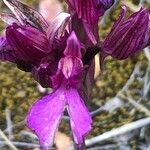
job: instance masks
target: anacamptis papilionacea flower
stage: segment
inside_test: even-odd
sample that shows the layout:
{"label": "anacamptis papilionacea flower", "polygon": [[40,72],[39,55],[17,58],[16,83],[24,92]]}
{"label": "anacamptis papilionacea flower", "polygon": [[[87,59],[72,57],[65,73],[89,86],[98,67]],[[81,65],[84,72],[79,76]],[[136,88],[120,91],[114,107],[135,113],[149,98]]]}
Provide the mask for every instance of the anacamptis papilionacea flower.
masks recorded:
{"label": "anacamptis papilionacea flower", "polygon": [[16,63],[18,68],[24,71],[32,73],[34,79],[40,83],[44,87],[49,87],[53,89],[53,92],[34,103],[27,116],[27,126],[35,132],[39,139],[41,149],[45,150],[52,146],[55,133],[65,108],[67,109],[70,119],[70,124],[72,129],[74,141],[78,146],[79,150],[83,142],[86,135],[92,128],[92,120],[85,103],[92,88],[94,77],[94,57],[98,52],[100,55],[101,66],[103,66],[104,58],[109,55],[117,59],[125,59],[144,48],[150,44],[149,19],[148,9],[142,8],[137,12],[133,14],[127,19],[125,17],[127,7],[122,5],[122,12],[119,18],[112,28],[112,29],[104,41],[100,41],[98,31],[98,26],[99,18],[103,16],[106,10],[110,8],[114,4],[114,0],[66,0],[68,7],[68,13],[60,13],[49,25],[39,13],[18,1],[14,0],[3,0],[5,4],[9,7],[12,13],[1,13],[0,18],[7,23],[6,34],[5,36],[0,38],[0,61],[9,61],[13,63]]}

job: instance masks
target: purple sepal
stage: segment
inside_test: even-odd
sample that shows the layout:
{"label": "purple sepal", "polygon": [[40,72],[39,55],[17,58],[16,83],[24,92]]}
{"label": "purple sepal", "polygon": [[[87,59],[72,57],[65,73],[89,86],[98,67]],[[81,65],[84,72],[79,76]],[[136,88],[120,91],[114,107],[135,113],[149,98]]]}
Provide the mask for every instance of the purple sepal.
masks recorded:
{"label": "purple sepal", "polygon": [[143,8],[142,8],[137,12],[133,14],[127,19],[125,19],[126,12],[126,8],[127,7],[123,6],[121,15],[117,22],[115,23],[111,31],[106,38],[102,46],[103,52],[108,55],[110,55],[115,58],[118,59],[125,59],[134,54],[138,51],[144,48],[150,44],[149,41],[150,36],[149,25],[149,13],[147,9]]}
{"label": "purple sepal", "polygon": [[41,59],[46,56],[51,51],[48,45],[48,41],[46,35],[42,33],[42,32],[35,28],[28,25],[24,26],[20,26],[16,24],[14,24],[12,25],[7,27],[6,32],[6,37],[8,41],[8,42],[12,49],[14,49],[16,57],[19,59],[23,60],[29,63],[35,64],[40,63]]}
{"label": "purple sepal", "polygon": [[[51,23],[48,28],[47,32],[47,36],[49,41],[50,48],[54,48],[57,46],[54,46],[58,44],[56,43],[60,41],[58,40],[64,40],[61,38],[65,38],[66,40],[67,33],[66,33],[68,30],[67,31],[68,27],[68,26],[70,22],[70,14],[66,13],[60,13]],[[59,43],[62,45],[62,42]]]}
{"label": "purple sepal", "polygon": [[[72,27],[76,32],[76,28],[75,26],[80,23],[81,30],[82,32],[79,31],[79,28],[77,32],[79,32],[79,38],[81,37],[81,42],[82,40],[82,35],[80,36],[80,34],[84,34],[86,33],[86,35],[83,35],[83,36],[87,37],[85,41],[82,43],[85,43],[90,46],[94,44],[95,46],[99,40],[98,29],[98,23],[100,16],[102,16],[105,12],[108,9],[114,4],[114,0],[107,0],[103,1],[99,0],[75,0],[77,1],[71,0],[66,0],[69,6],[69,9],[73,17],[73,20]],[[74,16],[78,16],[79,17],[74,17]],[[82,20],[82,24],[81,22],[80,20]],[[88,38],[90,41],[87,40]],[[87,43],[85,42],[87,41]]]}
{"label": "purple sepal", "polygon": [[114,2],[114,0],[103,0],[105,1],[99,0],[66,0],[69,6],[70,13],[71,12],[79,15],[77,16],[83,20],[83,21],[89,23],[87,24],[91,24],[91,25],[96,23],[97,25],[100,16],[102,16],[106,10],[112,6]]}
{"label": "purple sepal", "polygon": [[11,48],[6,39],[6,37],[0,37],[0,60],[3,61],[7,61],[14,62],[16,59],[14,52],[15,51]]}
{"label": "purple sepal", "polygon": [[[85,44],[83,45],[87,47],[91,45],[92,45],[91,40],[89,38],[90,34],[89,36],[86,31],[83,23],[81,19],[78,18],[77,14],[76,14],[72,16],[71,20],[71,24],[72,30],[76,33],[77,37],[81,40],[79,41]],[[80,29],[79,27],[80,25]],[[85,54],[85,51],[84,52]]]}

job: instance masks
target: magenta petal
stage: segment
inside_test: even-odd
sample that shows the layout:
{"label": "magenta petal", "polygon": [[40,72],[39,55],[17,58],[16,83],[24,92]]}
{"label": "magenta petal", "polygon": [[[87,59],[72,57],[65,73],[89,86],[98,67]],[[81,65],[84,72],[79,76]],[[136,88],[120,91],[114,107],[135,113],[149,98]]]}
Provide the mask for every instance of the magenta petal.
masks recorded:
{"label": "magenta petal", "polygon": [[81,98],[76,89],[71,89],[69,90],[68,90],[65,97],[66,97],[68,107],[68,111],[70,118],[71,122],[71,126],[73,133],[74,139],[77,145],[78,143],[78,145],[82,144],[85,136],[91,129],[92,120],[88,110],[87,109],[82,98]]}
{"label": "magenta petal", "polygon": [[39,139],[40,144],[43,149],[52,146],[54,138],[55,131],[56,131],[61,117],[63,113],[65,104],[64,96],[62,91],[58,89],[57,91],[46,96],[36,102],[32,107],[27,117],[27,123],[28,127],[32,129],[37,135]]}

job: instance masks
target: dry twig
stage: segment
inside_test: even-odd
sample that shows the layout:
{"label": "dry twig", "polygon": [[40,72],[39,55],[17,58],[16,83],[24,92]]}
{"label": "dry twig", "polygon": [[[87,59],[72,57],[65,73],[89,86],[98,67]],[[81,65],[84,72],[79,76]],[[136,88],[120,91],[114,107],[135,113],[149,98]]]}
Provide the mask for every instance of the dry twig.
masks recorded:
{"label": "dry twig", "polygon": [[97,143],[99,143],[107,140],[114,137],[127,133],[133,130],[141,128],[145,126],[150,125],[150,117],[142,119],[141,119],[137,121],[124,125],[118,128],[112,130],[108,132],[103,133],[103,134],[87,140],[85,141],[86,145],[87,146],[91,146]]}
{"label": "dry twig", "polygon": [[8,146],[13,150],[18,150],[13,144],[7,137],[0,128],[0,135],[5,141]]}

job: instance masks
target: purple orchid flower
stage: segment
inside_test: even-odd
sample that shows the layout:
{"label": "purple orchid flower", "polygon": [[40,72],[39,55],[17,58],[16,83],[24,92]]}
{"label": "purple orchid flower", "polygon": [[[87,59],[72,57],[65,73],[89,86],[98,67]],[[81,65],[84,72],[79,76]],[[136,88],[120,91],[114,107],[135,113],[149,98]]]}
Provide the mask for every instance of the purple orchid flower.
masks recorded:
{"label": "purple orchid flower", "polygon": [[70,117],[71,127],[72,129],[75,142],[79,145],[83,143],[84,136],[90,131],[92,121],[89,113],[85,105],[83,100],[80,95],[77,89],[81,87],[80,86],[82,80],[84,68],[83,69],[83,64],[81,58],[81,48],[80,43],[77,38],[74,32],[72,32],[67,40],[67,44],[65,49],[64,52],[64,57],[60,59],[58,66],[57,74],[52,77],[53,85],[55,88],[54,92],[44,97],[35,103],[32,107],[28,115],[27,121],[28,123],[29,128],[31,128],[40,138],[40,142],[41,146],[45,148],[52,145],[53,143],[54,134],[60,121],[60,119],[66,106],[67,109]]}
{"label": "purple orchid flower", "polygon": [[134,13],[127,19],[125,19],[126,12],[127,10],[126,6],[122,6],[122,11],[121,15],[117,21],[112,28],[111,32],[108,35],[104,41],[102,45],[102,52],[100,53],[101,57],[101,65],[103,65],[104,58],[109,55],[110,55],[114,58],[121,60],[125,59],[131,56],[140,50],[141,50],[149,45],[150,45],[150,40],[149,17],[149,13],[147,9],[143,8],[142,8],[138,11]]}
{"label": "purple orchid flower", "polygon": [[[91,129],[92,120],[89,112],[84,102],[86,100],[85,95],[91,91],[92,83],[94,79],[94,57],[100,50],[102,47],[101,55],[104,56],[107,54],[119,59],[123,59],[134,53],[138,49],[142,48],[148,45],[149,37],[147,12],[144,8],[134,14],[126,22],[124,18],[125,10],[122,14],[121,17],[114,26],[112,30],[102,45],[99,46],[98,24],[99,18],[103,15],[105,11],[113,5],[114,0],[75,0],[77,1],[70,0],[66,0],[69,7],[70,14],[66,13],[60,13],[49,25],[38,12],[16,0],[4,0],[5,4],[10,8],[13,13],[1,13],[0,18],[8,24],[6,31],[6,36],[0,38],[0,60],[5,61],[9,61],[17,64],[18,68],[22,69],[22,70],[31,72],[35,80],[36,80],[44,87],[52,87],[53,92],[37,101],[30,110],[27,117],[27,124],[37,135],[42,149],[48,149],[53,143],[54,135],[64,111],[65,107],[66,108],[70,117],[70,122],[73,133],[74,141],[79,147],[84,141],[85,136]],[[125,51],[119,51],[120,44],[127,52],[126,56],[124,56]],[[113,39],[117,40],[120,36],[118,45],[114,44]],[[125,40],[126,45],[123,45],[123,40]],[[134,30],[139,30],[138,34]],[[129,42],[124,37],[129,38]],[[146,20],[142,19],[146,16]],[[140,27],[144,25],[144,29]],[[138,45],[134,45],[136,41]],[[142,37],[138,35],[143,35]]]}
{"label": "purple orchid flower", "polygon": [[[1,37],[1,43],[0,60],[5,61],[10,61],[16,63],[19,69],[26,71],[32,72],[35,79],[40,82],[42,86],[47,87],[51,87],[49,77],[55,70],[51,69],[53,71],[48,71],[48,68],[53,68],[57,65],[60,58],[54,59],[55,56],[53,48],[55,42],[55,49],[59,49],[56,53],[60,53],[62,56],[63,46],[59,43],[65,43],[64,37],[62,32],[69,20],[70,15],[66,13],[60,13],[49,26],[48,24],[38,12],[27,6],[18,1],[12,0],[4,0],[5,4],[12,10],[13,14],[9,13],[1,13],[0,16],[2,20],[8,24],[8,26],[6,29],[6,37]],[[40,72],[44,71],[44,75],[42,77]],[[61,41],[64,40],[64,42]]]}
{"label": "purple orchid flower", "polygon": [[[37,101],[32,107],[27,116],[27,125],[37,134],[42,149],[48,149],[48,147],[52,146],[55,132],[57,128],[64,110],[66,108],[70,117],[70,122],[75,143],[80,146],[84,141],[85,136],[91,129],[92,120],[88,110],[84,103],[86,94],[84,85],[91,86],[91,81],[85,82],[85,81],[89,74],[89,79],[94,77],[94,64],[92,60],[97,52],[99,51],[99,48],[94,45],[99,41],[98,32],[98,18],[103,15],[104,11],[110,7],[113,3],[113,1],[92,1],[90,0],[86,1],[76,1],[75,7],[73,11],[70,9],[73,5],[73,1],[68,1],[70,12],[72,14],[64,13],[59,14],[49,25],[38,12],[16,0],[4,0],[5,4],[10,8],[13,13],[1,13],[0,16],[2,20],[8,24],[6,31],[6,37],[0,37],[0,60],[5,61],[9,61],[17,64],[18,68],[24,71],[31,72],[35,80],[36,80],[44,87],[49,87],[53,88],[53,92]],[[78,25],[81,26],[83,32],[80,33],[75,24],[74,25],[76,19]],[[89,36],[84,41],[82,37],[87,35]],[[97,26],[95,31],[93,23]],[[89,6],[84,10],[84,5]],[[79,5],[82,10],[77,9]],[[91,4],[92,8],[89,8]],[[94,52],[91,52],[92,48]],[[84,16],[88,15],[88,17]],[[89,44],[87,44],[89,40]]]}

